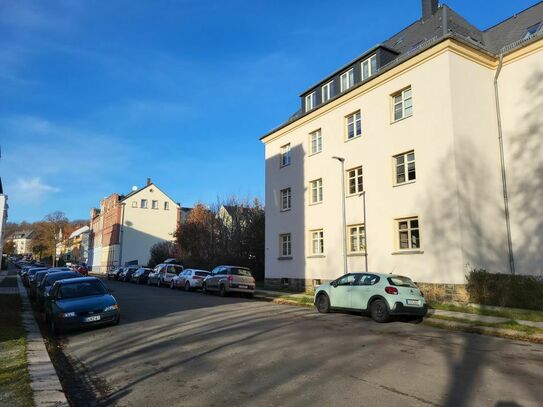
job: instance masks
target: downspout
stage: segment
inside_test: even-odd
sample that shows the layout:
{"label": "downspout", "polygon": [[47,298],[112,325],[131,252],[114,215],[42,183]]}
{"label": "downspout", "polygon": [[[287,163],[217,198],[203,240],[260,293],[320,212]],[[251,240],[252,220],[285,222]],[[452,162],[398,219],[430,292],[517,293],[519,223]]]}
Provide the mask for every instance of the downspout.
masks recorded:
{"label": "downspout", "polygon": [[121,219],[121,223],[119,233],[120,234],[119,239],[120,243],[119,252],[119,263],[118,268],[122,267],[122,253],[123,245],[124,225],[124,221],[125,203],[121,201],[121,212],[122,210]]}
{"label": "downspout", "polygon": [[494,85],[498,134],[498,138],[500,153],[500,158],[501,172],[503,195],[504,202],[505,218],[507,233],[509,260],[509,266],[511,274],[515,275],[515,266],[513,252],[511,233],[509,207],[508,190],[507,186],[506,171],[504,155],[503,141],[502,132],[501,115],[499,99],[498,79],[503,65],[503,54],[500,52],[498,66],[494,80]]}

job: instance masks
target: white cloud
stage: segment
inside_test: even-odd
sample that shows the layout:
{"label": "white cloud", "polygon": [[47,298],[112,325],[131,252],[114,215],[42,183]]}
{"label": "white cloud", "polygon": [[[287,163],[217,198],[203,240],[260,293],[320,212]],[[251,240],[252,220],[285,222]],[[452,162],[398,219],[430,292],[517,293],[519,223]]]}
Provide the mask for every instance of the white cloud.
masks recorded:
{"label": "white cloud", "polygon": [[55,187],[47,184],[42,181],[40,177],[32,177],[30,178],[19,178],[16,183],[13,192],[14,196],[15,194],[19,200],[27,201],[31,200],[36,201],[43,201],[44,198],[51,193],[60,192],[60,188]]}

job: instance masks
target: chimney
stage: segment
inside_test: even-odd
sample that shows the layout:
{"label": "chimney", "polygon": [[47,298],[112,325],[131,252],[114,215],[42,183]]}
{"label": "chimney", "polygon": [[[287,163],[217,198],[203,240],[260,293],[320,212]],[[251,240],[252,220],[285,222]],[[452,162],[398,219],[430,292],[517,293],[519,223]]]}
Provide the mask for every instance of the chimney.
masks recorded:
{"label": "chimney", "polygon": [[151,178],[147,178],[146,184],[147,186],[151,185]]}
{"label": "chimney", "polygon": [[438,9],[438,0],[422,0],[422,20],[426,20],[436,13]]}

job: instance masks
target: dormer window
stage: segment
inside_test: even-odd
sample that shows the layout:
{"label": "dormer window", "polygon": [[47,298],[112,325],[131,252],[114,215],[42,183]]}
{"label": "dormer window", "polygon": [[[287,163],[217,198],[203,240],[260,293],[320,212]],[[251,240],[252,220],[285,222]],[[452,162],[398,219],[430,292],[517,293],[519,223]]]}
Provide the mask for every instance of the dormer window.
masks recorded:
{"label": "dormer window", "polygon": [[541,28],[542,26],[542,22],[540,22],[538,23],[533,25],[528,28],[527,29],[522,39],[527,39],[531,37],[537,33]]}
{"label": "dormer window", "polygon": [[362,80],[365,80],[376,73],[377,71],[377,61],[376,56],[375,54],[370,57],[364,60],[361,64]]}
{"label": "dormer window", "polygon": [[305,110],[308,111],[314,109],[316,105],[316,92],[312,92],[312,93],[306,96],[305,99]]}
{"label": "dormer window", "polygon": [[329,100],[331,100],[330,99],[332,95],[332,81],[331,81],[326,84],[322,86],[322,101],[323,103]]}
{"label": "dormer window", "polygon": [[345,91],[350,88],[354,85],[354,69],[351,68],[351,69],[344,73],[340,75],[340,90],[341,92]]}

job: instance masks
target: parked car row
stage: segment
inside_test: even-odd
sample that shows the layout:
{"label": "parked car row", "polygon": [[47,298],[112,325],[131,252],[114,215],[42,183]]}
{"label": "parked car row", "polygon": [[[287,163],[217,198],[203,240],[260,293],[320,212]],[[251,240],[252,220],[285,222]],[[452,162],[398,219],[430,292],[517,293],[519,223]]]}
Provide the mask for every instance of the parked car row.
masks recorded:
{"label": "parked car row", "polygon": [[19,272],[22,278],[28,280],[29,297],[39,311],[43,312],[46,322],[54,334],[58,334],[62,331],[69,329],[90,326],[108,324],[118,324],[120,320],[120,306],[101,280],[95,277],[82,276],[80,272],[71,270],[66,267],[53,268],[39,267],[29,267],[21,266]]}
{"label": "parked car row", "polygon": [[222,265],[216,267],[211,271],[195,269],[185,269],[180,265],[168,263],[163,263],[158,265],[153,269],[135,266],[130,266],[118,268],[108,271],[107,276],[108,280],[114,280],[139,284],[146,284],[150,286],[164,287],[168,287],[172,289],[183,289],[187,291],[201,290],[204,293],[216,292],[221,296],[226,296],[232,293],[238,293],[243,294],[251,298],[254,294],[256,282],[249,269],[244,267]]}

